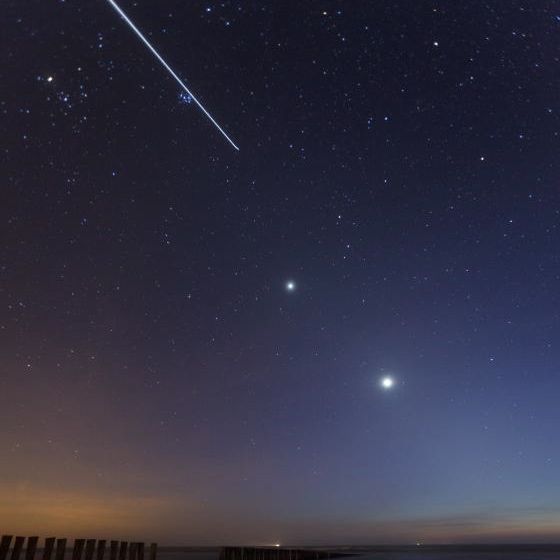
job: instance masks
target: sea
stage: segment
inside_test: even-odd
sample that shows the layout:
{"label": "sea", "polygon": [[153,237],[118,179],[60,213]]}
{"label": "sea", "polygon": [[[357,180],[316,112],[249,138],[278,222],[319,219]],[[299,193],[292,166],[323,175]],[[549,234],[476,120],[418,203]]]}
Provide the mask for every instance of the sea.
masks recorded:
{"label": "sea", "polygon": [[[345,560],[488,560],[560,560],[560,545],[494,545],[484,546],[480,545],[458,546],[423,546],[387,546],[365,547],[345,547],[343,552],[351,552],[357,556],[349,557]],[[189,548],[175,547],[173,548],[161,548],[158,552],[158,560],[218,560],[220,548]],[[335,547],[328,550],[337,550]]]}

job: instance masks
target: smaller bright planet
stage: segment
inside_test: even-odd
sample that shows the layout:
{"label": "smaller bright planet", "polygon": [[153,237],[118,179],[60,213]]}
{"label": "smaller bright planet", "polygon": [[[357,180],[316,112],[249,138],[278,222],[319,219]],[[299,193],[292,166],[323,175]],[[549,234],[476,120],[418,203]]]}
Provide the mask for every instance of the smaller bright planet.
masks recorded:
{"label": "smaller bright planet", "polygon": [[395,383],[394,379],[390,376],[385,376],[381,378],[380,383],[381,387],[386,390],[392,389],[393,388]]}
{"label": "smaller bright planet", "polygon": [[292,292],[295,291],[296,287],[296,285],[294,281],[289,280],[289,281],[286,282],[285,287],[288,292]]}

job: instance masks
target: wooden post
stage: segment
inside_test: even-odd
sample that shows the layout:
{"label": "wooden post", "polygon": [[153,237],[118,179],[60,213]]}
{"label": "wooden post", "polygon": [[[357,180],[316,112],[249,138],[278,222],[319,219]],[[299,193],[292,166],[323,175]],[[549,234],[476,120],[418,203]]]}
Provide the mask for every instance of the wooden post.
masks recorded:
{"label": "wooden post", "polygon": [[72,560],[81,560],[85,544],[85,539],[74,539],[74,544],[72,556]]}
{"label": "wooden post", "polygon": [[11,560],[19,560],[20,555],[24,544],[25,538],[26,537],[16,536],[11,556]]}
{"label": "wooden post", "polygon": [[[52,553],[54,548],[55,540],[54,536],[50,538],[46,538],[45,541],[45,547],[44,545],[42,560],[51,560]],[[1,557],[0,560],[2,560]]]}
{"label": "wooden post", "polygon": [[119,542],[117,541],[111,540],[110,545],[110,560],[117,560]]}
{"label": "wooden post", "polygon": [[13,536],[9,536],[7,535],[2,537],[0,541],[0,560],[6,560],[9,550],[10,546]]}
{"label": "wooden post", "polygon": [[[144,552],[145,546],[143,542],[139,542],[138,544],[137,542],[137,560],[144,560]],[[99,559],[97,560],[101,560],[103,559]]]}
{"label": "wooden post", "polygon": [[10,546],[13,536],[9,536],[7,535],[2,537],[0,541],[0,560],[6,560],[9,550]]}
{"label": "wooden post", "polygon": [[157,554],[157,543],[151,543],[150,548],[149,560],[156,560]]}
{"label": "wooden post", "polygon": [[127,554],[128,544],[129,543],[125,541],[121,541],[120,545],[119,556],[119,560],[126,560]]}
{"label": "wooden post", "polygon": [[67,539],[63,538],[56,540],[56,548],[55,559],[58,560],[64,560],[65,553],[66,549]]}
{"label": "wooden post", "polygon": [[37,548],[39,537],[35,536],[28,538],[27,547],[26,549],[25,560],[34,560],[35,555]]}
{"label": "wooden post", "polygon": [[103,560],[106,546],[106,540],[98,540],[96,560]]}
{"label": "wooden post", "polygon": [[86,540],[85,551],[85,560],[93,560],[94,550],[95,552],[95,546],[96,540],[94,539],[88,539]]}

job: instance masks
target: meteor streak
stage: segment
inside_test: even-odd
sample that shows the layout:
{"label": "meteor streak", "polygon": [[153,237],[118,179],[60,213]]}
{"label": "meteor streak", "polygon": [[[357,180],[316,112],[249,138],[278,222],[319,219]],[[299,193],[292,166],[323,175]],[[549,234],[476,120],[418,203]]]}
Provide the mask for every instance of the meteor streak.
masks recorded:
{"label": "meteor streak", "polygon": [[239,152],[239,148],[216,121],[187,86],[162,57],[120,7],[115,0],[106,0],[134,32],[162,65],[196,104],[200,109],[231,145]]}

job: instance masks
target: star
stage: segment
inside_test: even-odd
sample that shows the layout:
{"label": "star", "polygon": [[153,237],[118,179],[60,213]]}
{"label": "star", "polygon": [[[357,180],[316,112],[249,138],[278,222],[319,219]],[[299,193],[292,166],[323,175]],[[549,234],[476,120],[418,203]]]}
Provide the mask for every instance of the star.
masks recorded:
{"label": "star", "polygon": [[393,388],[395,384],[395,383],[394,379],[390,376],[385,376],[381,378],[380,383],[381,388],[385,390],[389,390]]}
{"label": "star", "polygon": [[285,285],[285,287],[286,291],[290,292],[294,292],[296,288],[296,285],[294,281],[290,280],[288,280]]}

